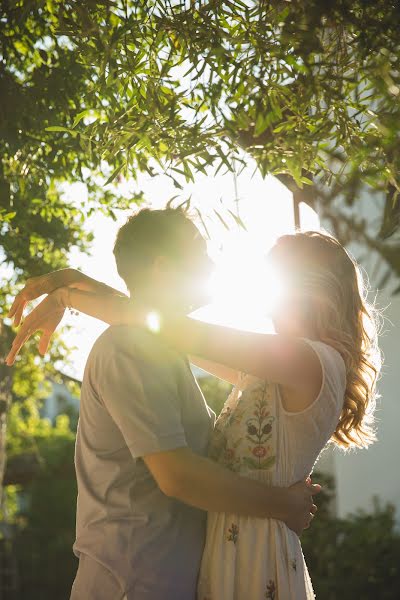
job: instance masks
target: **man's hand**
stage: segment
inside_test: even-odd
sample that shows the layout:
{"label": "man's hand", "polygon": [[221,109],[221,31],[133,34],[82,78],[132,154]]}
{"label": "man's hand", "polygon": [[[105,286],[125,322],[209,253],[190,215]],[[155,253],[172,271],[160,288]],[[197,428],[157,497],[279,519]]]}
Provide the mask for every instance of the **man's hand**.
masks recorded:
{"label": "man's hand", "polygon": [[300,536],[304,529],[308,528],[317,510],[317,506],[313,503],[313,496],[317,494],[321,491],[321,486],[317,484],[312,484],[311,479],[309,478],[305,481],[300,481],[283,491],[284,497],[282,502],[283,514],[282,519],[290,529]]}

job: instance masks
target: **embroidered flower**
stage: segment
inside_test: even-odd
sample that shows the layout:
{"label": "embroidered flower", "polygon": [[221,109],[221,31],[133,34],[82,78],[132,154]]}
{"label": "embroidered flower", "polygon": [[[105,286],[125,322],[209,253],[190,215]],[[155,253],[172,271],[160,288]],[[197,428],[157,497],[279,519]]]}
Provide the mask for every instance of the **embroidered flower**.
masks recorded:
{"label": "embroidered flower", "polygon": [[250,436],[253,436],[257,435],[258,431],[256,426],[252,424],[249,424],[247,427],[247,431]]}
{"label": "embroidered flower", "polygon": [[261,446],[257,446],[252,449],[252,454],[258,458],[262,458],[266,455],[266,451],[265,447]]}
{"label": "embroidered flower", "polygon": [[228,541],[231,541],[236,545],[238,539],[239,529],[237,525],[237,524],[232,523],[232,524],[229,530],[228,529],[228,534],[229,534],[227,538]]}
{"label": "embroidered flower", "polygon": [[275,463],[276,458],[274,450],[275,442],[274,434],[276,417],[269,404],[271,397],[268,384],[263,384],[238,396],[234,395],[230,396],[216,423],[209,447],[209,457],[235,472],[243,470],[271,470]]}
{"label": "embroidered flower", "polygon": [[297,571],[297,562],[295,558],[291,560],[291,566],[294,571]]}

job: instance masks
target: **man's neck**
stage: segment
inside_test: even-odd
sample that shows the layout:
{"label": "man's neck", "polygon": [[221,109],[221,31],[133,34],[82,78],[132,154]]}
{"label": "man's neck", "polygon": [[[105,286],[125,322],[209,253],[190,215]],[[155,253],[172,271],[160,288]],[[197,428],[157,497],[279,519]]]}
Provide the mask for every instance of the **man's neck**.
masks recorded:
{"label": "man's neck", "polygon": [[[131,298],[133,302],[138,308],[138,309],[148,313],[152,312],[162,314],[177,314],[177,312],[181,312],[179,309],[179,299],[177,298],[166,297],[165,293],[159,290],[137,290],[131,293]],[[185,314],[182,310],[182,316]]]}

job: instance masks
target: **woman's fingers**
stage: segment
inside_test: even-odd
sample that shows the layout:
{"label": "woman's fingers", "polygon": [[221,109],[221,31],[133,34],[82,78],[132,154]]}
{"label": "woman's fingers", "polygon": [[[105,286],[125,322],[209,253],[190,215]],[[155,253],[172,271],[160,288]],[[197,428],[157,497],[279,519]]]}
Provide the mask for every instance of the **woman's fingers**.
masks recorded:
{"label": "woman's fingers", "polygon": [[43,357],[46,353],[50,342],[51,337],[54,332],[55,331],[44,331],[40,339],[38,347],[39,351],[39,352]]}
{"label": "woman's fingers", "polygon": [[16,309],[15,315],[14,318],[14,326],[19,326],[21,322],[23,316],[23,312],[27,302],[21,299]]}
{"label": "woman's fingers", "polygon": [[8,313],[8,317],[12,318],[16,311],[17,306],[19,301],[19,294],[17,294]]}
{"label": "woman's fingers", "polygon": [[6,359],[6,364],[10,366],[14,364],[16,356],[18,355],[22,347],[29,339],[40,327],[40,319],[38,315],[36,310],[33,310],[27,317],[21,326],[16,335],[14,339],[9,353]]}
{"label": "woman's fingers", "polygon": [[15,298],[8,315],[9,319],[14,317],[14,325],[17,326],[20,324],[24,308],[25,308],[26,302],[21,291]]}
{"label": "woman's fingers", "polygon": [[22,347],[36,331],[43,331],[39,343],[39,351],[42,356],[46,353],[51,337],[61,321],[65,310],[59,303],[58,299],[55,295],[50,294],[39,304],[35,307],[25,320],[18,331],[6,360],[6,364],[10,366],[14,364],[16,356],[18,355]]}
{"label": "woman's fingers", "polygon": [[14,317],[14,325],[17,326],[20,324],[24,309],[27,303],[48,292],[48,275],[40,276],[29,278],[26,282],[24,287],[16,296],[8,314],[10,318]]}
{"label": "woman's fingers", "polygon": [[23,326],[17,334],[14,340],[11,348],[9,353],[6,358],[6,364],[9,366],[13,366],[15,359],[23,345],[27,342],[35,330],[34,329],[26,328]]}

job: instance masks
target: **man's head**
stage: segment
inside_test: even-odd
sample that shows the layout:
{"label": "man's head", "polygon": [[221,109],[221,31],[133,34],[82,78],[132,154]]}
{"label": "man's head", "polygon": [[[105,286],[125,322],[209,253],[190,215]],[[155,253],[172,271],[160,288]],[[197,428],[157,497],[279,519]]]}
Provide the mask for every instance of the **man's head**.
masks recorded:
{"label": "man's head", "polygon": [[114,253],[118,271],[131,293],[157,306],[164,305],[171,305],[178,310],[187,310],[201,305],[205,300],[203,291],[205,282],[210,272],[211,262],[208,257],[206,243],[197,228],[182,209],[167,208],[162,210],[143,209],[131,216],[118,232],[114,248]]}

